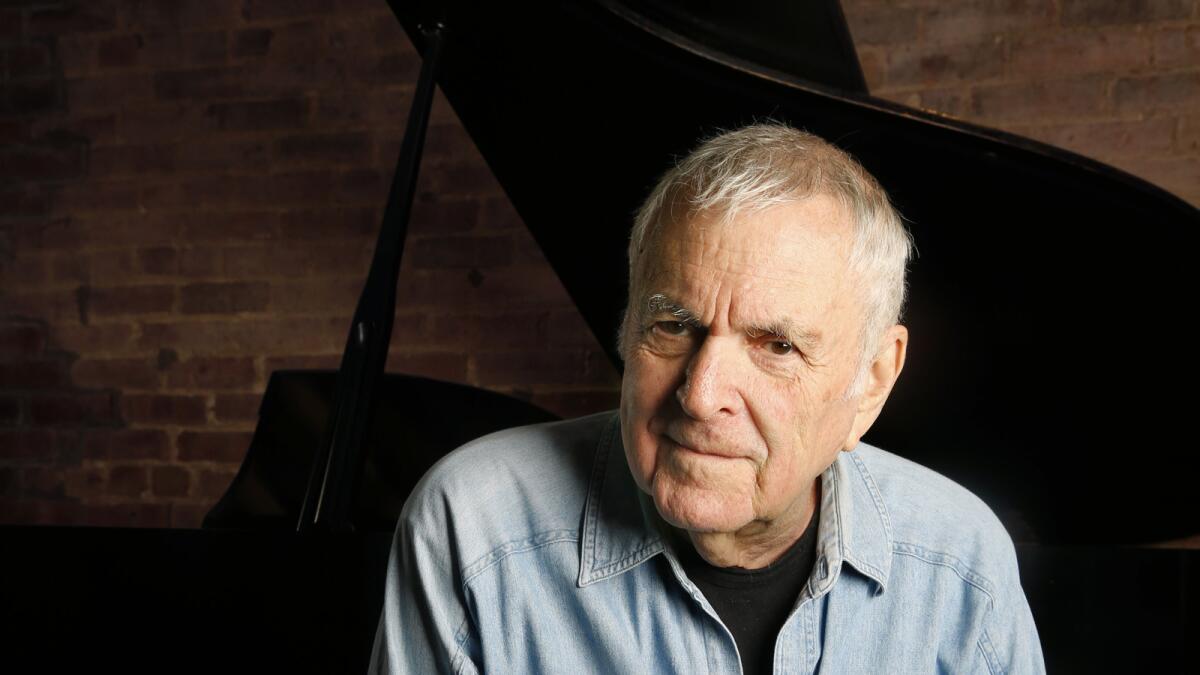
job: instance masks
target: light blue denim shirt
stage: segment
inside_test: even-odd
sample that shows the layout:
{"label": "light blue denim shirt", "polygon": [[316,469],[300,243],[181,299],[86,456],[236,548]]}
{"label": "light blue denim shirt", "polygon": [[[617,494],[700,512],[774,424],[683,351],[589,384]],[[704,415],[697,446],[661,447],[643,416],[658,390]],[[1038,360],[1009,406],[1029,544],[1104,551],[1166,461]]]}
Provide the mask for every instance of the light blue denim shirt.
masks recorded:
{"label": "light blue denim shirt", "polygon": [[[472,442],[443,459],[420,483],[404,507],[390,554],[383,613],[375,641],[371,671],[378,673],[740,673],[742,668],[734,639],[680,565],[651,500],[635,486],[626,462],[615,412],[568,421],[509,430]],[[963,488],[936,473],[865,443],[843,454],[822,475],[816,564],[775,644],[774,673],[1044,673],[1038,634],[1021,587],[1012,540],[987,506]]]}

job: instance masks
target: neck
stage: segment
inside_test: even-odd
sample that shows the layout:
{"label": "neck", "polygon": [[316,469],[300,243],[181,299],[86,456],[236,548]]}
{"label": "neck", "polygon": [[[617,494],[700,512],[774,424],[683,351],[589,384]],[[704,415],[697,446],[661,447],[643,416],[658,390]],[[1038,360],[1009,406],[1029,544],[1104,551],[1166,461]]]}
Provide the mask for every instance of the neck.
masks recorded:
{"label": "neck", "polygon": [[756,520],[733,532],[696,532],[677,530],[682,534],[686,534],[688,540],[702,558],[711,565],[718,567],[739,567],[747,569],[758,569],[766,567],[779,559],[801,537],[813,518],[820,495],[820,483],[818,479],[807,494],[799,498],[792,508],[778,518],[770,520]]}

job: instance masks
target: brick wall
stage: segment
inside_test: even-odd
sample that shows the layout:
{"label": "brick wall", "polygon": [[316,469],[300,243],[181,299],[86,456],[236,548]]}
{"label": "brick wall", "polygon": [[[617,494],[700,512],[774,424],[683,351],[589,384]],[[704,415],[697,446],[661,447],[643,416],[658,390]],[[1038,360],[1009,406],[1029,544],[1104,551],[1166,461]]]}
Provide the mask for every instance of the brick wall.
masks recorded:
{"label": "brick wall", "polygon": [[[226,486],[244,455],[268,373],[284,367],[336,367],[369,259],[419,62],[382,0],[8,1],[0,4],[0,461],[0,522],[194,527]],[[1029,134],[1116,163],[1199,203],[1200,93],[1197,51],[1200,11],[1195,1],[1101,2],[990,0],[847,0],[846,7],[871,86],[885,97]],[[437,101],[405,260],[390,368],[515,393],[566,416],[613,406],[618,378],[444,101]]]}
{"label": "brick wall", "polygon": [[1144,178],[1200,206],[1200,3],[1195,0],[842,0],[872,93],[881,97],[1034,138],[1106,162]]}

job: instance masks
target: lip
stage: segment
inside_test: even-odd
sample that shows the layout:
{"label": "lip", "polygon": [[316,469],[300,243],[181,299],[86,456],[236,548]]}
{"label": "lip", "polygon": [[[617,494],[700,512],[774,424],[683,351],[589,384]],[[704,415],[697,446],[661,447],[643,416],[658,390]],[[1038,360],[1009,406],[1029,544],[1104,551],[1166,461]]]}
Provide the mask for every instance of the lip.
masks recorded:
{"label": "lip", "polygon": [[677,436],[670,434],[665,434],[664,437],[673,445],[677,448],[688,452],[704,456],[725,459],[739,459],[744,458],[744,455],[736,453],[724,452],[718,449],[714,450],[709,448],[720,448],[722,444],[716,443],[702,443],[696,442],[700,439],[682,439]]}

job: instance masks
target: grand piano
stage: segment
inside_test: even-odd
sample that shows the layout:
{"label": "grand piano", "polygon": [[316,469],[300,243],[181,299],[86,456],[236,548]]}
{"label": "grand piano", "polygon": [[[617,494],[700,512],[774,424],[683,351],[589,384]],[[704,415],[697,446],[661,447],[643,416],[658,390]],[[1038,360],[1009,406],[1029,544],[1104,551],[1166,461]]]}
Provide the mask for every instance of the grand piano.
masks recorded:
{"label": "grand piano", "polygon": [[490,430],[553,418],[523,401],[459,385],[382,372],[407,219],[433,84],[438,83],[592,329],[618,366],[613,339],[625,298],[624,246],[630,215],[661,172],[705,134],[762,119],[785,121],[830,139],[856,156],[885,185],[918,241],[906,321],[913,335],[906,372],[868,440],[938,470],[970,488],[992,505],[1017,542],[1023,578],[1051,672],[1200,671],[1200,552],[1155,544],[1200,533],[1199,460],[1190,443],[1197,366],[1182,321],[1200,229],[1200,212],[1174,196],[1111,167],[1036,142],[871,98],[836,0],[809,3],[743,2],[735,12],[720,3],[644,0],[470,4],[392,0],[393,11],[425,61],[373,263],[339,372],[276,372],[270,380],[252,445],[237,478],[198,531],[15,527],[0,528],[0,630],[7,673],[107,668],[154,672],[266,671],[363,672],[382,601],[383,570],[395,517],[416,480],[446,451]]}

